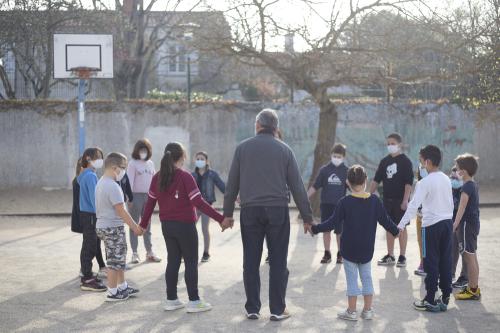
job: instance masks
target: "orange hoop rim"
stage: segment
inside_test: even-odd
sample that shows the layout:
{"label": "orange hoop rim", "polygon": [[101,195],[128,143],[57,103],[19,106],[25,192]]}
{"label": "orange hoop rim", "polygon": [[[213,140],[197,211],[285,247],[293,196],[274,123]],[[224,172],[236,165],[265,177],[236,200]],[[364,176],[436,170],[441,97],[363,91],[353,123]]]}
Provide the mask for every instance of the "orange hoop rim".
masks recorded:
{"label": "orange hoop rim", "polygon": [[83,79],[88,79],[92,76],[95,76],[99,69],[98,68],[86,67],[76,67],[70,69],[72,73],[76,75],[78,78]]}

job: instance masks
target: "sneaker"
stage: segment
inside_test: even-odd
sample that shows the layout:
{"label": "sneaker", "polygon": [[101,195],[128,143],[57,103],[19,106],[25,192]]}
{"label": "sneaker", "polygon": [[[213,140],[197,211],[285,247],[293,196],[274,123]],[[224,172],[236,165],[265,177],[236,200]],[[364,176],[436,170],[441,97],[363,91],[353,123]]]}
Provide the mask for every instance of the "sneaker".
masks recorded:
{"label": "sneaker", "polygon": [[372,320],[374,316],[374,314],[373,309],[368,309],[370,310],[363,310],[361,314],[361,318],[365,319],[366,320]]}
{"label": "sneaker", "polygon": [[124,301],[128,299],[129,297],[127,290],[118,290],[116,294],[112,295],[109,292],[107,293],[105,301],[108,302],[115,302]]}
{"label": "sneaker", "polygon": [[341,252],[337,252],[337,257],[336,262],[337,264],[341,264],[343,263],[343,259],[340,253]]}
{"label": "sneaker", "polygon": [[481,299],[481,295],[480,288],[477,288],[476,292],[473,292],[470,287],[468,287],[456,294],[455,295],[455,299],[458,300],[479,300]]}
{"label": "sneaker", "polygon": [[247,319],[253,320],[257,320],[260,319],[260,314],[258,313],[247,313],[246,315]]}
{"label": "sneaker", "polygon": [[378,265],[383,266],[391,266],[395,264],[395,257],[388,254],[383,257],[383,258],[378,261]]}
{"label": "sneaker", "polygon": [[468,283],[468,279],[464,278],[463,276],[459,276],[459,277],[453,284],[452,282],[452,287],[456,289],[462,289],[466,287],[467,287]]}
{"label": "sneaker", "polygon": [[406,257],[402,255],[400,255],[397,262],[396,266],[399,267],[406,267]]}
{"label": "sneaker", "polygon": [[425,277],[426,275],[426,274],[423,269],[423,265],[422,262],[419,266],[414,272],[415,275]]}
{"label": "sneaker", "polygon": [[425,300],[414,301],[413,305],[415,309],[420,311],[435,312],[441,312],[441,307],[437,304],[432,304],[428,302]]}
{"label": "sneaker", "polygon": [[185,304],[180,301],[179,299],[173,300],[168,300],[167,298],[164,308],[165,311],[172,311],[180,309],[185,307]]}
{"label": "sneaker", "polygon": [[201,300],[197,300],[199,301],[189,301],[186,307],[188,313],[195,313],[208,311],[212,309],[212,305]]}
{"label": "sneaker", "polygon": [[150,252],[152,253],[147,254],[146,259],[147,263],[148,262],[158,263],[162,261],[162,259],[154,254],[154,253]]}
{"label": "sneaker", "polygon": [[107,268],[105,267],[101,268],[100,268],[97,274],[97,277],[100,278],[107,278]]}
{"label": "sneaker", "polygon": [[289,310],[285,309],[282,314],[278,315],[274,314],[271,314],[270,319],[272,321],[281,321],[287,319],[291,317],[291,314],[287,311]]}
{"label": "sneaker", "polygon": [[447,307],[449,303],[449,297],[443,298],[442,294],[436,301],[436,304],[440,307],[440,311],[442,312],[446,312],[447,311]]}
{"label": "sneaker", "polygon": [[322,263],[320,264],[326,264],[331,262],[331,252],[326,250],[325,251],[324,255],[323,257],[320,262]]}
{"label": "sneaker", "polygon": [[80,287],[82,291],[88,291],[103,292],[107,290],[107,287],[101,283],[98,279],[94,278],[92,278],[92,279],[84,281],[85,280],[80,281],[82,282]]}
{"label": "sneaker", "polygon": [[201,262],[208,262],[210,259],[210,255],[206,252],[204,252],[202,257]]}
{"label": "sneaker", "polygon": [[358,320],[358,316],[356,311],[352,312],[350,312],[347,308],[345,311],[338,313],[337,317],[340,319],[351,321],[356,321]]}
{"label": "sneaker", "polygon": [[132,255],[131,262],[132,264],[136,264],[140,263],[140,259],[138,255],[139,254],[134,252]]}
{"label": "sneaker", "polygon": [[140,290],[136,288],[130,287],[132,286],[128,286],[125,290],[129,295],[131,297],[133,297],[140,293]]}

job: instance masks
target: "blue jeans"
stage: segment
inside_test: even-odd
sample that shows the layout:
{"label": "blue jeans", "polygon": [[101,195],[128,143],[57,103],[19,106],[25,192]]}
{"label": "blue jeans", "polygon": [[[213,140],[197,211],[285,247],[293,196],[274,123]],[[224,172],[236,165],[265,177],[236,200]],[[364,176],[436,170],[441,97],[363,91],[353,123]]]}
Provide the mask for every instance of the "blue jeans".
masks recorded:
{"label": "blue jeans", "polygon": [[[367,263],[363,264],[359,264],[349,261],[344,258],[344,268],[346,277],[347,285],[347,296],[372,295],[374,294],[373,284],[371,274],[371,261]],[[358,271],[362,284],[362,290],[359,289],[358,282]]]}

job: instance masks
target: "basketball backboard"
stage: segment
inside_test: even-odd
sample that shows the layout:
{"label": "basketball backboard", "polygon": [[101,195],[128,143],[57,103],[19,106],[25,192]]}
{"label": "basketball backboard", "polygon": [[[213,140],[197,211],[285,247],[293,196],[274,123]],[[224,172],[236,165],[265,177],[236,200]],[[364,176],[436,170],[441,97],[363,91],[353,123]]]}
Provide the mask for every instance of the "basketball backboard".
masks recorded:
{"label": "basketball backboard", "polygon": [[113,78],[113,39],[112,35],[96,34],[54,34],[54,78],[58,79],[73,78],[78,78],[75,68],[87,67],[92,69],[92,77],[99,78]]}

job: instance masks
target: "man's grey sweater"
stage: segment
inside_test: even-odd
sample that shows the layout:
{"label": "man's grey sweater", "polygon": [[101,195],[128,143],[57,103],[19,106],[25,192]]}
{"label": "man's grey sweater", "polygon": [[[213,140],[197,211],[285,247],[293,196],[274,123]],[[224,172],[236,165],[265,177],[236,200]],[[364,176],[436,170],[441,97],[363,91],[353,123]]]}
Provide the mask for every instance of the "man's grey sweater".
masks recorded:
{"label": "man's grey sweater", "polygon": [[288,191],[289,189],[299,210],[305,222],[312,222],[312,211],[302,179],[299,172],[297,162],[294,154],[290,147],[270,134],[259,134],[254,137],[241,142],[237,147],[234,155],[228,178],[224,199],[224,216],[229,217],[233,216],[236,200],[239,192],[242,208],[248,207],[265,206],[288,206]]}

